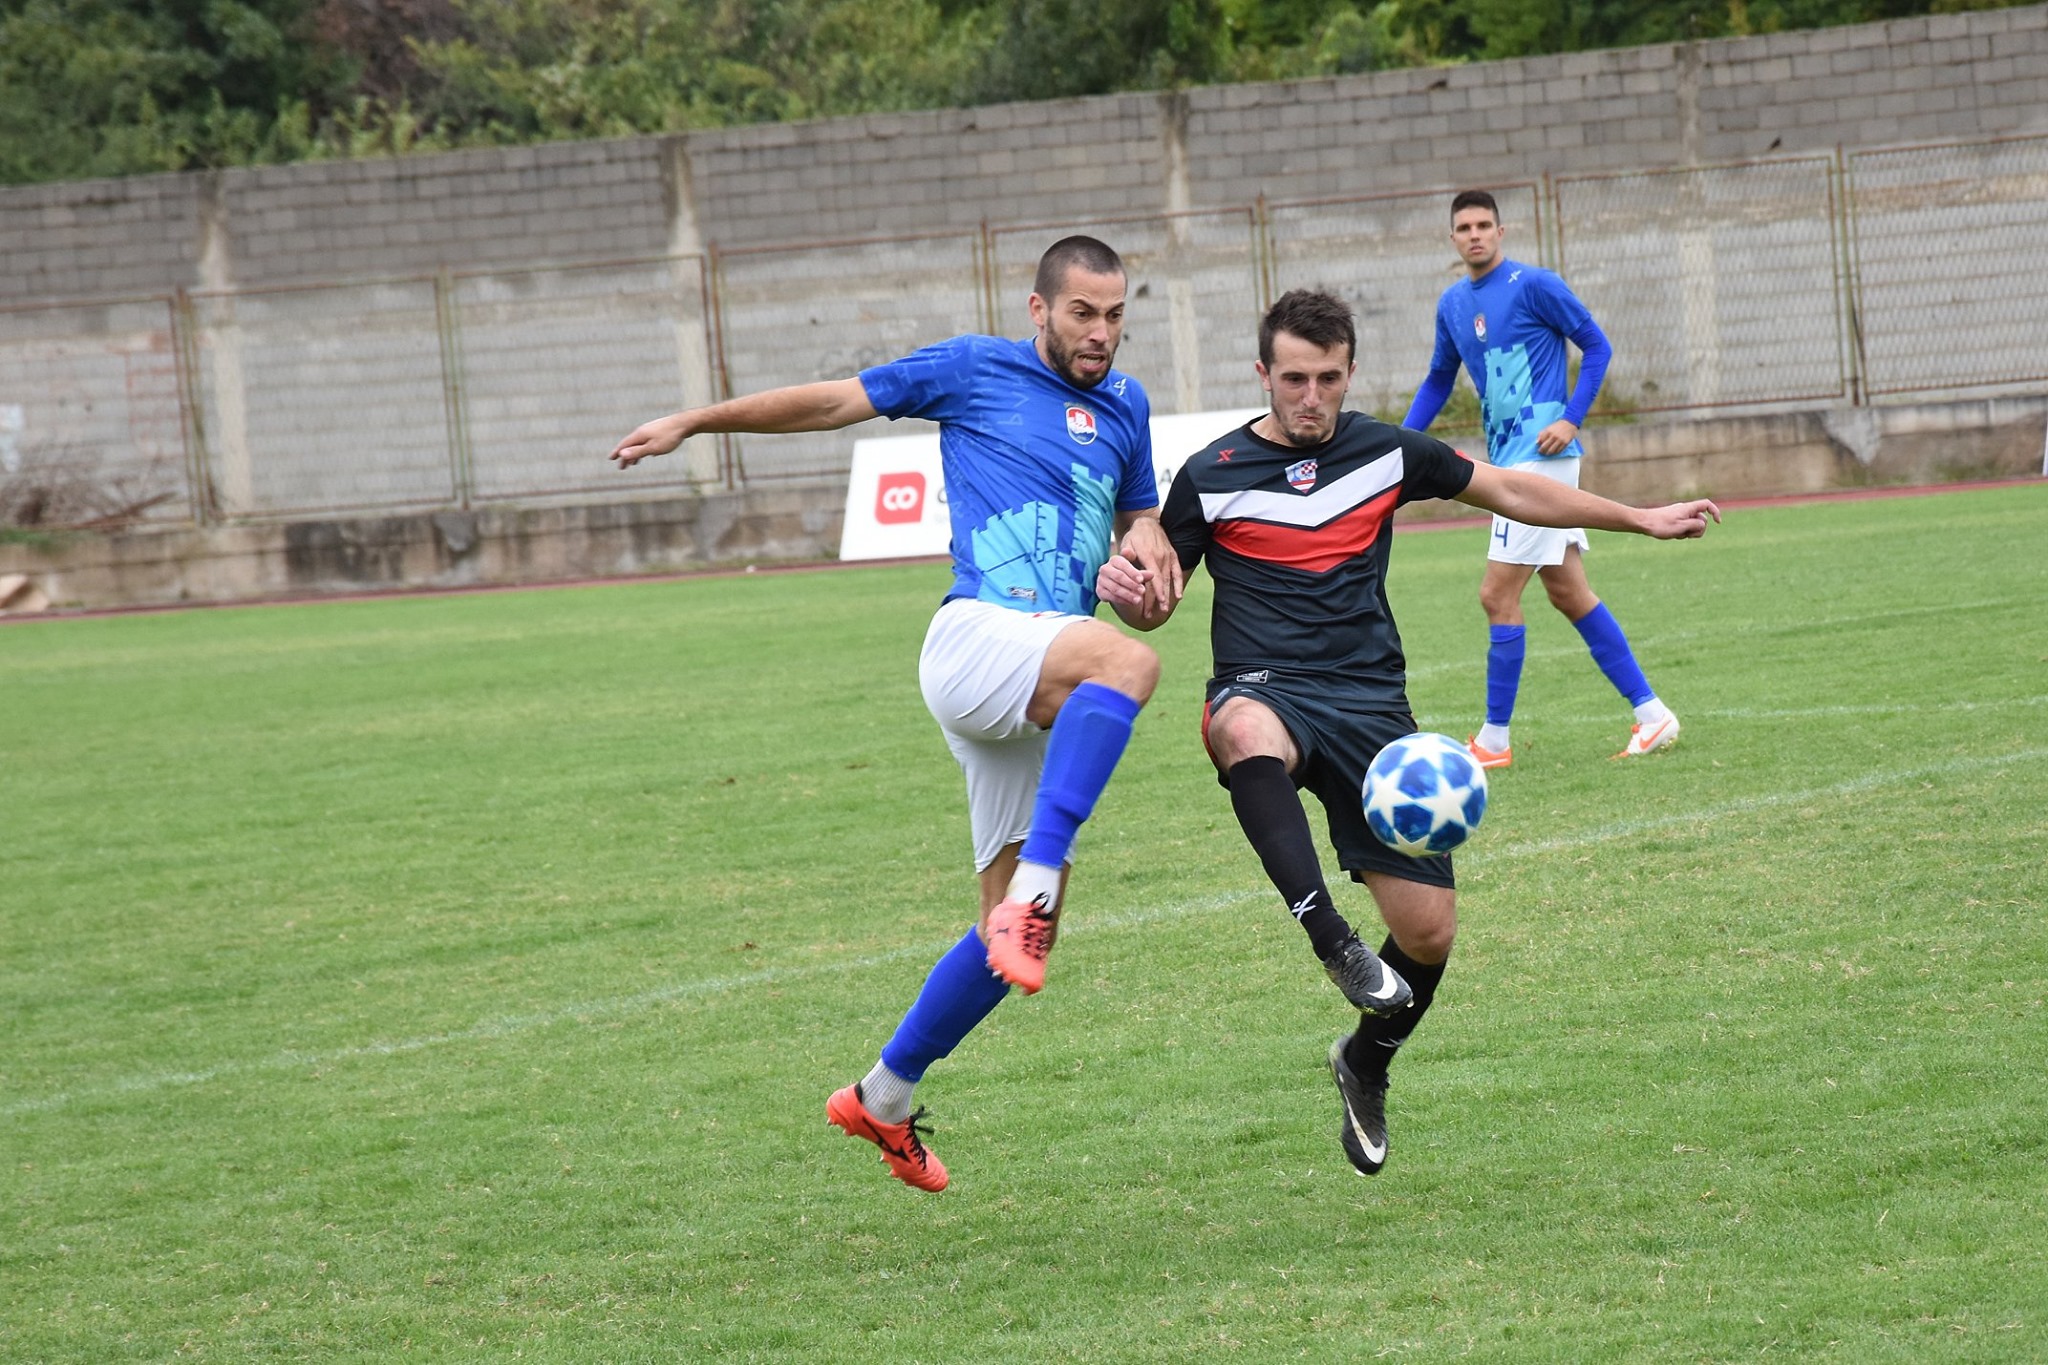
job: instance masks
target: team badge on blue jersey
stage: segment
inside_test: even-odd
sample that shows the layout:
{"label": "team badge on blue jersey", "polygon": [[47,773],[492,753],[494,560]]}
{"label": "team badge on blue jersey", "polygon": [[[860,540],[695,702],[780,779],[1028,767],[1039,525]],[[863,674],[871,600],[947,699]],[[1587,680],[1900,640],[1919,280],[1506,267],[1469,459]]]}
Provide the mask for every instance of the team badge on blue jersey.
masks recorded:
{"label": "team badge on blue jersey", "polygon": [[1300,491],[1306,491],[1313,487],[1316,481],[1318,472],[1317,460],[1309,459],[1290,465],[1284,471],[1286,480],[1291,486]]}
{"label": "team badge on blue jersey", "polygon": [[1476,335],[1479,341],[1485,342],[1487,338],[1487,328],[1484,313],[1477,313],[1474,318],[1474,326]]}
{"label": "team badge on blue jersey", "polygon": [[1095,415],[1087,409],[1077,405],[1070,405],[1066,411],[1066,423],[1069,434],[1077,443],[1085,445],[1093,443],[1097,437],[1097,427]]}

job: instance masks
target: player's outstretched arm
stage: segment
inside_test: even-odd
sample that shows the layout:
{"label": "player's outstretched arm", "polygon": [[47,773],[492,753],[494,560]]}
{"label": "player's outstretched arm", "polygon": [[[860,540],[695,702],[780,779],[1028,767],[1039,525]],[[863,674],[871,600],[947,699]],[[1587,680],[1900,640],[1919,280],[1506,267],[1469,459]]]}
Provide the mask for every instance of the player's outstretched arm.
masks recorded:
{"label": "player's outstretched arm", "polygon": [[1158,519],[1157,509],[1119,514],[1117,549],[1097,574],[1096,597],[1110,605],[1125,623],[1138,630],[1151,630],[1167,621],[1184,594],[1185,576],[1178,556]]}
{"label": "player's outstretched arm", "polygon": [[1705,532],[1709,520],[1720,521],[1719,509],[1711,500],[1698,499],[1652,508],[1635,508],[1535,474],[1488,465],[1475,465],[1471,482],[1457,500],[1527,524],[1554,527],[1576,527],[1637,533],[1660,539],[1698,538]]}
{"label": "player's outstretched arm", "polygon": [[768,390],[655,419],[633,429],[608,456],[623,470],[648,457],[668,453],[693,435],[724,432],[777,433],[835,430],[878,415],[859,379],[851,378]]}

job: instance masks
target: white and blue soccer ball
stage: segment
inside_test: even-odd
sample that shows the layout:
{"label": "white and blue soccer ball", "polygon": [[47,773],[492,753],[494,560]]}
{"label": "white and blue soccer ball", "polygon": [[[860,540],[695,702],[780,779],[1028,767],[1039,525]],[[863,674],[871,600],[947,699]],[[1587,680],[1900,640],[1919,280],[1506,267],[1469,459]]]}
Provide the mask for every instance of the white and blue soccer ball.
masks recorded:
{"label": "white and blue soccer ball", "polygon": [[1375,838],[1403,855],[1421,857],[1448,853],[1464,842],[1481,821],[1488,800],[1486,775],[1463,744],[1444,734],[1421,732],[1406,736],[1386,746],[1369,766],[1362,793],[1366,821]]}

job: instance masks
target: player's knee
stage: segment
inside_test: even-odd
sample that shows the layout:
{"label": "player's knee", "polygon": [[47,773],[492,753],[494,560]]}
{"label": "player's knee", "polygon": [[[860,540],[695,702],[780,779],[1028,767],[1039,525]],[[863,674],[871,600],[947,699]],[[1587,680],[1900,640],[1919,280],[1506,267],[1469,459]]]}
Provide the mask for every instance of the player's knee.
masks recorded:
{"label": "player's knee", "polygon": [[1115,644],[1106,651],[1096,680],[1142,703],[1149,701],[1159,682],[1161,667],[1158,655],[1149,646],[1125,636],[1117,635]]}
{"label": "player's knee", "polygon": [[1393,936],[1403,952],[1416,961],[1428,965],[1437,965],[1447,960],[1455,939],[1455,920],[1447,919],[1439,923],[1404,924]]}
{"label": "player's knee", "polygon": [[1480,604],[1490,623],[1496,625],[1517,623],[1520,606],[1520,593],[1511,594],[1502,590],[1488,587],[1482,589],[1479,596]]}

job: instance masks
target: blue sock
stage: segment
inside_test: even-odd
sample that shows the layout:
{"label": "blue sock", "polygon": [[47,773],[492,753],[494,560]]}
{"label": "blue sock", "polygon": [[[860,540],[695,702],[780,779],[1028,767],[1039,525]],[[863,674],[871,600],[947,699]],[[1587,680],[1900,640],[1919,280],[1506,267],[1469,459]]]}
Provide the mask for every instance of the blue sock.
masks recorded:
{"label": "blue sock", "polygon": [[1505,726],[1510,723],[1515,706],[1525,655],[1525,625],[1490,625],[1489,630],[1489,648],[1487,654],[1487,687],[1486,718],[1487,724]]}
{"label": "blue sock", "polygon": [[1632,706],[1642,704],[1654,696],[1619,624],[1603,602],[1573,623],[1589,648],[1593,659],[1608,679]]}
{"label": "blue sock", "polygon": [[988,967],[986,949],[976,930],[972,929],[935,964],[919,994],[881,1054],[881,1061],[893,1072],[911,1082],[920,1081],[930,1064],[948,1055],[1002,1000],[1010,987]]}
{"label": "blue sock", "polygon": [[1081,824],[1090,816],[1129,740],[1141,702],[1101,683],[1085,682],[1076,687],[1053,721],[1029,829],[1020,854],[1021,860],[1056,870],[1066,861]]}

